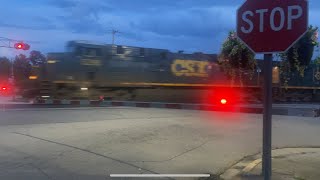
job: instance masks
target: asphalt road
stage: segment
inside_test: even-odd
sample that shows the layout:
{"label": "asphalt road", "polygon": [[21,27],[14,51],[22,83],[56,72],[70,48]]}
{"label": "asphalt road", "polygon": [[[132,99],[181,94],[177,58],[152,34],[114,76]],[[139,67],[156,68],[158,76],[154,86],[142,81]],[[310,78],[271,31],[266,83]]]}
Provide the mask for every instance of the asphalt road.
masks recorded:
{"label": "asphalt road", "polygon": [[[111,179],[108,175],[119,173],[158,173],[173,174],[189,173],[195,174],[203,173],[218,174],[245,156],[257,153],[261,150],[262,130],[262,115],[197,111],[161,109],[150,109],[127,107],[112,107],[108,108],[47,109],[0,110],[0,179]],[[273,147],[303,147],[320,146],[320,119],[282,116],[274,116],[273,131]]]}

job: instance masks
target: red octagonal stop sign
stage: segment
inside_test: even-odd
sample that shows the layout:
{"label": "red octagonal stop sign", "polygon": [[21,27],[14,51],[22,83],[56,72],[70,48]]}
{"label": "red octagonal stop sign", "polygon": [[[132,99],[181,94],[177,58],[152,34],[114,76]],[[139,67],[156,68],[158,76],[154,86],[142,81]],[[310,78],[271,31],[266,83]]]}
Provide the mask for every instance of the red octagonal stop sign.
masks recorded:
{"label": "red octagonal stop sign", "polygon": [[308,28],[308,4],[307,0],[248,0],[237,10],[237,35],[250,49],[256,53],[267,53],[284,52],[289,49],[292,45],[304,35]]}

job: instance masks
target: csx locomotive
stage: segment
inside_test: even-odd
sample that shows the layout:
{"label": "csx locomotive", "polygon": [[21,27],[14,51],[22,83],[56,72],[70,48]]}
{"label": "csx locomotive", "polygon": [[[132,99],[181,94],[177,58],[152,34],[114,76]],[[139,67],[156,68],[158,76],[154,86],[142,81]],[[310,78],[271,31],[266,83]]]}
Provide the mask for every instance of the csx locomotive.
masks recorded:
{"label": "csx locomotive", "polygon": [[[101,44],[93,43],[85,41],[71,41],[67,43],[67,52],[61,53],[49,53],[47,57],[47,63],[41,66],[34,68],[28,82],[29,86],[24,92],[25,96],[37,96],[55,98],[82,98],[86,97],[93,98],[103,97],[119,99],[133,99],[138,97],[143,100],[163,101],[170,97],[172,101],[177,101],[196,102],[200,99],[206,99],[209,95],[221,94],[221,92],[232,92],[229,94],[236,94],[233,92],[244,92],[242,98],[259,100],[261,96],[261,87],[263,79],[263,61],[258,61],[257,70],[253,72],[253,77],[247,72],[242,72],[243,83],[238,79],[232,82],[217,62],[219,57],[215,54],[209,54],[199,53],[187,54],[182,51],[175,53],[165,49],[145,48],[128,46]],[[274,95],[275,99],[287,101],[292,100],[306,101],[319,100],[320,80],[320,76],[319,67],[308,67],[306,71],[306,76],[302,78],[292,73],[292,77],[287,86],[284,86],[281,80],[279,67],[274,63],[273,73]]]}

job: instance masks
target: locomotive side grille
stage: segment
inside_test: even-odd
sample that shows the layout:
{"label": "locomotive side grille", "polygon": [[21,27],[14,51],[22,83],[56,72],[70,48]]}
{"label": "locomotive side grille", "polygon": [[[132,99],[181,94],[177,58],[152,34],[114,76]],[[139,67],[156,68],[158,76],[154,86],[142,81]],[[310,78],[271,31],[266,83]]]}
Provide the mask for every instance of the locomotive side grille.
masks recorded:
{"label": "locomotive side grille", "polygon": [[40,95],[43,96],[48,96],[49,94],[49,97],[52,93],[52,83],[49,81],[41,81],[40,88]]}

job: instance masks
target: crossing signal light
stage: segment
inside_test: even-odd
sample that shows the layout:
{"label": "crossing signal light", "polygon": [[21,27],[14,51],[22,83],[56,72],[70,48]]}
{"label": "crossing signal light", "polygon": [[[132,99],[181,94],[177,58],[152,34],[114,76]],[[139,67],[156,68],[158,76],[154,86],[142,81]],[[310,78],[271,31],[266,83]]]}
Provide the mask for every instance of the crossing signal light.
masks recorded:
{"label": "crossing signal light", "polygon": [[29,50],[30,49],[30,45],[25,43],[19,42],[20,43],[15,43],[14,46],[15,49],[24,50]]}
{"label": "crossing signal light", "polygon": [[226,103],[227,105],[227,100],[226,99],[222,99],[220,100],[221,104],[225,105]]}
{"label": "crossing signal light", "polygon": [[22,49],[23,48],[23,44],[19,43],[17,44],[16,45],[17,50],[18,49]]}
{"label": "crossing signal light", "polygon": [[17,49],[24,49],[24,43],[17,43],[13,46]]}

